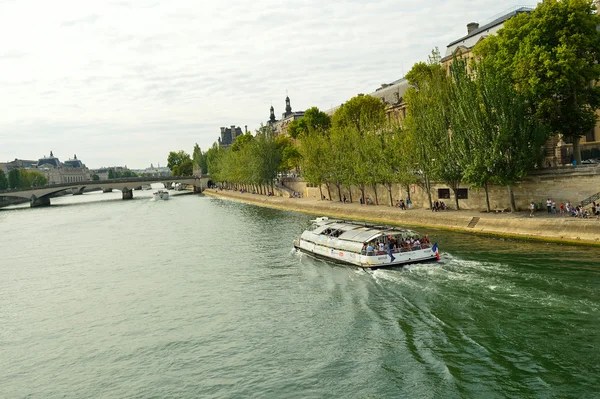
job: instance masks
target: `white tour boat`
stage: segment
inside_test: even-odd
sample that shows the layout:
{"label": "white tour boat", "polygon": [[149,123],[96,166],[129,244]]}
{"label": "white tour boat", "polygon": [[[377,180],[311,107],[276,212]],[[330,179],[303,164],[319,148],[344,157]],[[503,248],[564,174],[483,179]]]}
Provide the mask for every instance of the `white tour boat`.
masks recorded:
{"label": "white tour boat", "polygon": [[314,256],[354,265],[364,268],[381,268],[440,259],[437,244],[431,245],[427,236],[422,238],[414,231],[388,226],[366,224],[341,220],[331,220],[326,217],[320,217],[313,221],[311,228],[304,231],[300,238],[295,240],[294,247],[299,250]]}
{"label": "white tour boat", "polygon": [[159,190],[153,193],[154,197],[154,200],[168,200],[169,198],[169,193],[167,190],[159,189]]}

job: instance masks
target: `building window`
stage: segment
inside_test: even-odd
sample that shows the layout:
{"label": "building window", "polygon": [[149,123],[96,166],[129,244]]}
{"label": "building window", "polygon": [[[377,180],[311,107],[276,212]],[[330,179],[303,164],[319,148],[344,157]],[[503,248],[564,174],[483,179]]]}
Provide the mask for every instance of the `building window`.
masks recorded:
{"label": "building window", "polygon": [[468,199],[468,189],[466,188],[459,188],[457,191],[457,198],[460,199]]}
{"label": "building window", "polygon": [[594,128],[593,128],[586,134],[585,139],[587,143],[595,141],[594,138]]}
{"label": "building window", "polygon": [[450,197],[450,189],[446,188],[442,188],[444,189],[438,189],[438,198],[441,199],[449,199]]}

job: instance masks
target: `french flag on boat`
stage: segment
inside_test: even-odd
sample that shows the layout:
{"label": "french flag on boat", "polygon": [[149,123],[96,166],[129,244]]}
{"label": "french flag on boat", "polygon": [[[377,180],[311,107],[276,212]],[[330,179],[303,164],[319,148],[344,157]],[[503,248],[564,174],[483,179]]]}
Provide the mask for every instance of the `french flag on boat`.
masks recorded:
{"label": "french flag on boat", "polygon": [[438,245],[439,244],[435,243],[432,248],[433,249],[431,249],[433,253],[435,253],[437,261],[438,260],[440,260],[440,257],[438,249]]}

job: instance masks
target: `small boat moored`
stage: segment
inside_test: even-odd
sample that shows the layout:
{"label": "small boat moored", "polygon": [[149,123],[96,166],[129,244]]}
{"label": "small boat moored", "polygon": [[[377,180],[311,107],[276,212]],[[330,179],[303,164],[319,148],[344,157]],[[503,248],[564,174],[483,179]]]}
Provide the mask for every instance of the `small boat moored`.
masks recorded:
{"label": "small boat moored", "polygon": [[431,245],[426,234],[422,239],[419,234],[411,230],[382,225],[372,225],[342,220],[331,220],[326,217],[320,217],[313,221],[313,225],[307,230],[295,241],[294,247],[301,251],[317,257],[328,259],[369,269],[398,266],[407,264],[440,259],[437,243]]}
{"label": "small boat moored", "polygon": [[159,189],[159,190],[153,193],[154,197],[154,200],[168,200],[169,198],[169,193],[167,190]]}

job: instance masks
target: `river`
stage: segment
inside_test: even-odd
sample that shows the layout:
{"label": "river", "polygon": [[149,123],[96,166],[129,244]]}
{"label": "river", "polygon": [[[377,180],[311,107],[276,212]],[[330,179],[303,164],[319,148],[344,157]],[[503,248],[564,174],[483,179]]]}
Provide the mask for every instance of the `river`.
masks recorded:
{"label": "river", "polygon": [[122,201],[119,193],[93,193],[52,199],[52,207],[30,209],[27,205],[0,210],[0,398],[485,398],[524,397],[591,398],[600,396],[600,249],[498,240],[438,231],[425,231],[440,244],[443,259],[438,263],[367,272],[306,257],[292,250],[292,240],[309,225],[310,215],[269,209],[198,195],[173,196],[169,201],[153,202],[150,192],[136,192],[132,201]]}

